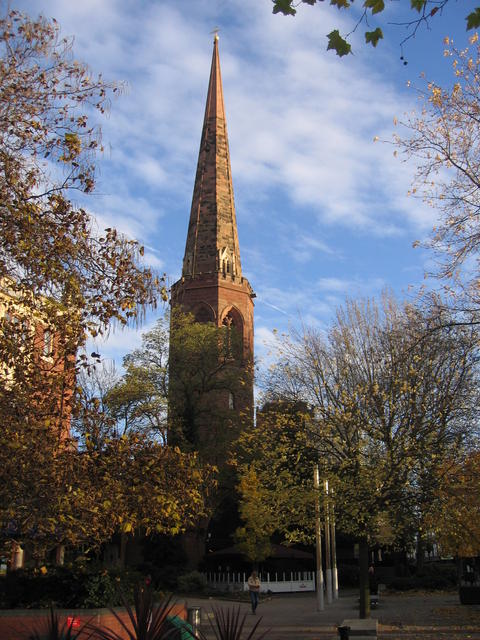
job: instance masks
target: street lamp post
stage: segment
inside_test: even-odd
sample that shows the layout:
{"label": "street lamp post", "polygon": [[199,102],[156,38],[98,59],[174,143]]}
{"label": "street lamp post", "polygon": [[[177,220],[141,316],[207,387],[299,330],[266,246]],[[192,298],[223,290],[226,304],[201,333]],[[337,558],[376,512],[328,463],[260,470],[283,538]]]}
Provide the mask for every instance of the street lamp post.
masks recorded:
{"label": "street lamp post", "polygon": [[324,611],[324,588],[323,579],[322,558],[321,521],[319,500],[320,498],[320,481],[318,464],[314,469],[314,488],[316,489],[315,508],[316,554],[316,585],[317,607],[317,611]]}
{"label": "street lamp post", "polygon": [[330,525],[329,502],[329,493],[328,480],[324,479],[325,505],[325,559],[326,581],[326,587],[327,603],[331,604],[333,600],[332,581],[332,560],[331,539],[330,535],[331,531]]}
{"label": "street lamp post", "polygon": [[[332,564],[333,597],[334,599],[338,599],[338,573],[337,569],[336,548],[336,540],[335,517],[335,509],[333,500],[332,500],[330,516],[331,538]],[[333,489],[330,494],[333,495]]]}

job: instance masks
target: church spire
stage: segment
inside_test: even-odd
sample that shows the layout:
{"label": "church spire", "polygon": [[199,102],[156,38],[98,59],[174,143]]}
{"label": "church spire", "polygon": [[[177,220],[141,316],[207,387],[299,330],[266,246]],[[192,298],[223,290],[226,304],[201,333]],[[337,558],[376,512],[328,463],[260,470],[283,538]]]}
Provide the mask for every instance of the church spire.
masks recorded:
{"label": "church spire", "polygon": [[183,277],[195,278],[201,274],[220,273],[235,280],[241,277],[241,268],[230,160],[218,47],[218,35],[215,33],[210,75],[202,133],[186,245],[182,273]]}
{"label": "church spire", "polygon": [[214,405],[226,410],[225,424],[214,428],[207,418],[201,429],[204,437],[216,437],[224,429],[227,443],[232,423],[228,412],[234,409],[246,415],[253,411],[254,311],[255,294],[241,270],[225,112],[218,49],[218,35],[215,36],[205,112],[181,278],[171,286],[171,307],[190,314],[193,320],[200,323],[212,323],[218,328],[222,327],[226,350],[230,348],[231,338],[235,336],[235,344],[242,345],[241,357],[228,365],[238,369],[238,380],[242,380],[241,387],[231,390],[223,389],[208,396]]}

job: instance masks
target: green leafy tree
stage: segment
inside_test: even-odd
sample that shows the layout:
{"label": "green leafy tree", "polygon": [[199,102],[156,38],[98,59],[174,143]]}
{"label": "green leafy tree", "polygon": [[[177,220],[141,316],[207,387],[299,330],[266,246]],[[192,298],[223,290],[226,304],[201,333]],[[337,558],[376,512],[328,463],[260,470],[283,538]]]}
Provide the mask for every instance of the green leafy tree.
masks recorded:
{"label": "green leafy tree", "polygon": [[[159,353],[144,345],[141,349],[127,356],[124,360],[125,373],[122,377],[108,392],[105,398],[105,402],[114,418],[116,432],[121,435],[133,431],[139,433],[150,434],[166,444],[167,440],[167,398],[168,394],[167,381],[167,361],[157,366],[152,359],[150,366],[136,361],[136,356],[146,357],[150,355],[155,356]],[[144,342],[151,341],[154,335],[159,331],[160,325],[144,336]],[[168,342],[161,342],[159,347],[168,349]]]}
{"label": "green leafy tree", "polygon": [[159,319],[153,329],[142,334],[142,345],[124,358],[125,375],[105,388],[100,401],[104,408],[104,415],[110,415],[112,422],[106,427],[119,435],[129,432],[148,433],[172,445],[178,445],[184,450],[199,451],[201,456],[215,464],[226,459],[228,446],[237,436],[241,417],[231,400],[240,396],[250,373],[240,366],[242,344],[234,329],[228,332],[226,327],[218,328],[212,323],[196,323],[190,314],[175,310],[171,314]]}
{"label": "green leafy tree", "polygon": [[218,328],[212,323],[195,323],[192,315],[173,310],[171,320],[169,368],[169,441],[183,448],[196,450],[208,461],[224,468],[230,446],[238,435],[242,418],[235,406],[235,398],[240,397],[252,371],[242,365],[242,340],[235,330],[224,327]]}
{"label": "green leafy tree", "polygon": [[[327,36],[328,42],[327,49],[335,51],[337,55],[341,57],[352,53],[351,45],[348,40],[349,36],[364,24],[367,28],[364,33],[365,43],[375,47],[384,36],[381,26],[371,29],[371,25],[377,23],[382,24],[383,13],[391,0],[359,0],[355,5],[355,0],[330,0],[330,5],[341,11],[348,11],[358,19],[350,34],[341,35],[338,29],[332,30]],[[442,14],[447,5],[452,4],[451,0],[410,0],[405,19],[400,22],[398,26],[407,27],[409,34],[402,40],[402,44],[417,34],[418,29],[422,26],[428,27],[430,20]],[[287,16],[295,16],[299,5],[304,4],[312,6],[325,0],[271,0],[273,4],[273,14],[280,13]],[[480,27],[480,6],[465,12],[466,30]],[[358,4],[359,10],[355,11]]]}
{"label": "green leafy tree", "polygon": [[162,318],[152,330],[144,334],[141,347],[125,357],[126,371],[121,378],[112,376],[110,370],[94,370],[94,376],[84,376],[86,383],[85,388],[77,388],[80,409],[76,422],[76,430],[82,455],[91,462],[90,478],[98,492],[99,512],[105,516],[110,526],[110,535],[114,532],[121,532],[120,562],[124,563],[127,537],[140,534],[144,536],[157,535],[174,536],[194,527],[201,520],[209,517],[216,481],[214,468],[200,460],[196,452],[182,452],[176,447],[168,446],[166,441],[165,406],[168,393],[166,375],[168,368],[165,359],[168,355],[168,334],[165,329],[165,322]]}
{"label": "green leafy tree", "polygon": [[150,433],[157,438],[166,443],[167,437],[168,372],[169,342],[168,316],[158,320],[154,328],[142,335],[142,346],[124,357],[125,374],[120,382],[111,389],[106,399],[109,407],[114,411],[117,418],[123,422],[123,431],[132,430]]}

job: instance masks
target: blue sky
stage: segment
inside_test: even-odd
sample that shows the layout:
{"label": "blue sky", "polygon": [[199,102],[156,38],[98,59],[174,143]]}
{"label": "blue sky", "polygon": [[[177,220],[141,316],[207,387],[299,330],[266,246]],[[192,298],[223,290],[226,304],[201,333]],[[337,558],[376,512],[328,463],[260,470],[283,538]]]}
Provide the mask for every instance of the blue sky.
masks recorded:
{"label": "blue sky", "polygon": [[[295,18],[272,15],[269,0],[39,0],[14,2],[15,7],[57,18],[64,35],[75,35],[74,55],[109,80],[127,81],[125,93],[112,102],[110,114],[102,123],[105,154],[100,158],[97,191],[87,202],[100,227],[112,226],[145,244],[147,262],[174,282],[180,276],[212,53],[212,28],[220,27],[220,53],[243,272],[256,290],[255,323],[257,356],[264,357],[274,328],[281,332],[301,322],[325,326],[345,297],[378,296],[386,286],[402,297],[421,284],[431,256],[411,246],[414,240],[424,238],[435,223],[435,212],[407,194],[414,169],[394,158],[391,145],[373,142],[375,136],[391,140],[395,119],[416,107],[415,93],[406,82],[416,83],[422,71],[428,79],[448,83],[452,78],[449,61],[443,57],[443,37],[451,36],[459,48],[468,44],[464,15],[479,2],[451,0],[442,17],[436,16],[430,30],[423,28],[404,46],[405,66],[400,59],[401,28],[389,28],[389,38],[375,50],[362,45],[363,28],[351,38],[356,55],[341,59],[326,50],[325,34],[338,27],[342,33],[352,30],[354,15],[322,4],[301,8]],[[100,353],[117,360],[140,343],[140,330],[113,331]],[[387,3],[389,21],[403,21],[401,12],[410,2]],[[149,316],[142,330],[148,329],[163,309]]]}

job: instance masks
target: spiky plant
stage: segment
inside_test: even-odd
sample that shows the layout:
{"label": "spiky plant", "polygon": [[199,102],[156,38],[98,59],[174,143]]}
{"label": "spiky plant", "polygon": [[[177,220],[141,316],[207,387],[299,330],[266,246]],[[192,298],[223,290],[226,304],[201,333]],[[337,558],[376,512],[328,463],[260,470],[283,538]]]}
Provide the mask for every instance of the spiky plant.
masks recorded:
{"label": "spiky plant", "polygon": [[134,588],[134,607],[132,608],[122,592],[120,592],[120,599],[128,615],[128,622],[124,622],[117,612],[109,608],[123,630],[119,633],[107,627],[88,625],[94,633],[94,637],[100,640],[122,640],[126,637],[130,640],[172,640],[178,636],[178,631],[168,619],[173,607],[172,598],[168,597],[158,603],[154,602],[152,589],[143,585]]}
{"label": "spiky plant", "polygon": [[[250,630],[245,630],[246,635],[242,635],[247,615],[246,614],[240,615],[241,610],[240,606],[224,609],[212,606],[212,611],[214,615],[213,622],[209,616],[209,622],[212,630],[215,636],[216,640],[260,640],[266,637],[269,629],[257,633],[257,629],[261,621],[260,617]],[[198,640],[207,640],[205,635],[201,632],[197,632]]]}
{"label": "spiky plant", "polygon": [[73,625],[67,620],[61,623],[59,617],[51,606],[46,623],[43,623],[41,627],[36,629],[28,636],[28,640],[76,640],[81,635],[84,640],[92,637],[92,633],[87,635],[85,630],[88,624],[83,625],[79,630],[73,630]]}

